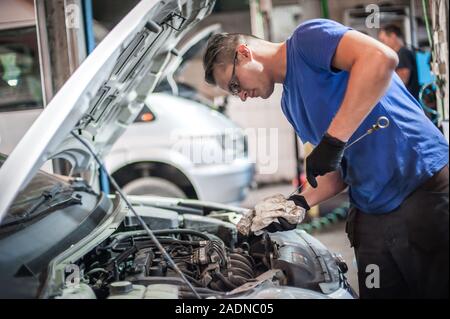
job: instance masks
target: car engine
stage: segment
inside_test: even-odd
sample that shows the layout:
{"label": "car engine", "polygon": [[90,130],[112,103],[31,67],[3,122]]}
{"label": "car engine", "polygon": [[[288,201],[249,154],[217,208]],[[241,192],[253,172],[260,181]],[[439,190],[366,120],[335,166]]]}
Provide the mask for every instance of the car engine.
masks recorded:
{"label": "car engine", "polygon": [[[264,263],[265,259],[250,255],[248,245],[244,244],[237,248],[228,248],[221,239],[213,235],[192,230],[182,229],[155,230],[158,239],[188,280],[203,294],[215,294],[230,291],[248,282],[252,281],[268,267]],[[190,298],[192,293],[167,261],[163,259],[161,253],[149,237],[143,231],[131,231],[116,234],[90,254],[86,255],[83,259],[85,270],[85,275],[97,296],[101,298],[109,296],[109,284],[120,281],[127,281],[134,284],[147,286],[153,284],[174,284],[180,286],[180,296]]]}
{"label": "car engine", "polygon": [[[325,296],[348,286],[345,277],[345,263],[331,253],[316,239],[303,231],[297,230],[244,237],[237,233],[235,225],[228,221],[232,213],[221,213],[213,212],[205,216],[161,210],[145,206],[140,212],[146,222],[153,230],[154,234],[183,274],[201,297],[226,298],[248,297],[252,292],[257,299],[274,287],[268,297],[280,297],[280,287],[291,287],[287,295],[293,295],[292,289],[299,288],[301,293],[306,290]],[[115,232],[75,261],[71,258],[71,264],[75,264],[80,271],[81,283],[77,288],[65,286],[56,298],[164,298],[195,298],[196,296],[158,249],[154,242],[132,217],[128,216]],[[296,298],[303,298],[298,293]]]}

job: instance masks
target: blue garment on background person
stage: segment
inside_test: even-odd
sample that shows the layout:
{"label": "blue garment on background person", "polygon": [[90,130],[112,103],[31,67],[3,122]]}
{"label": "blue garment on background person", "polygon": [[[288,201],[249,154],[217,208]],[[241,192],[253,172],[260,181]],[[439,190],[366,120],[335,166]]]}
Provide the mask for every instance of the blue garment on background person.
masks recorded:
{"label": "blue garment on background person", "polygon": [[[448,163],[448,144],[443,135],[425,115],[420,105],[409,93],[398,76],[394,72],[391,82],[385,94],[349,140],[349,144],[370,129],[380,116],[387,116],[391,124],[386,128],[369,135],[345,151],[341,167],[341,173],[345,182],[349,187],[350,202],[363,212],[374,214],[387,213],[397,208],[409,194]],[[351,29],[336,22],[324,19],[314,19],[299,25],[287,42],[287,71],[283,85],[282,110],[302,141],[317,145],[328,128],[343,100],[349,78],[349,72],[334,69],[331,64],[338,44],[344,33]]]}

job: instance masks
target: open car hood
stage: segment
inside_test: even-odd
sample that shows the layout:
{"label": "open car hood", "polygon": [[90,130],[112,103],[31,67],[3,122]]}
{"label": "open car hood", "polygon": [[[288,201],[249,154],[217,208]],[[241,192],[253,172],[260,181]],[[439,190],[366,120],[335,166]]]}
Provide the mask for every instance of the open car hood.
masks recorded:
{"label": "open car hood", "polygon": [[[172,94],[178,96],[179,92],[177,84],[175,80],[176,74],[181,72],[186,62],[190,60],[202,51],[206,46],[207,41],[212,35],[221,32],[221,24],[213,24],[201,29],[194,29],[189,32],[179,41],[174,49],[174,53],[171,57],[164,71],[162,76],[170,87]],[[164,84],[164,79],[163,81],[159,84]],[[155,90],[158,91],[159,87]]]}
{"label": "open car hood", "polygon": [[0,169],[0,222],[18,193],[22,190],[43,164],[52,159],[63,158],[71,163],[72,173],[91,172],[94,177],[97,167],[88,150],[72,136],[71,132],[76,133],[96,151],[98,155],[104,156],[140,111],[147,96],[155,87],[167,67],[178,41],[194,24],[202,19],[212,11],[214,0],[172,0],[166,1],[144,0],[128,13],[96,48],[70,77],[30,128]]}
{"label": "open car hood", "polygon": [[211,36],[221,31],[221,24],[213,24],[208,26],[201,29],[197,29],[193,30],[187,34],[179,41],[174,49],[176,53],[172,55],[170,61],[167,66],[164,70],[163,77],[172,76],[181,68],[184,63],[192,58],[199,53],[206,47],[206,43]]}

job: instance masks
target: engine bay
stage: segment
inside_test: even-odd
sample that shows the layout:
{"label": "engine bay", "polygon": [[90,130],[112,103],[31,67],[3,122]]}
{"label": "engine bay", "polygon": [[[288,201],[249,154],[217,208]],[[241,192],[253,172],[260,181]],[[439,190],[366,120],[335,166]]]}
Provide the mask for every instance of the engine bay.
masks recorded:
{"label": "engine bay", "polygon": [[[240,247],[232,248],[226,247],[223,241],[214,235],[187,229],[167,229],[154,231],[155,235],[185,276],[197,289],[201,295],[215,295],[230,291],[249,282],[254,281],[256,277],[268,269],[266,257],[255,254],[250,255],[248,244],[243,243]],[[193,297],[192,293],[167,261],[163,257],[152,240],[142,231],[130,231],[115,234],[95,250],[83,258],[83,264],[85,268],[85,276],[99,299],[109,296],[109,285],[114,282],[126,281],[136,285],[168,284],[179,286],[179,297],[184,298]]]}
{"label": "engine bay", "polygon": [[[202,298],[233,298],[245,296],[265,288],[284,287],[301,288],[325,295],[346,286],[345,277],[339,266],[339,260],[333,255],[319,242],[302,230],[274,233],[266,233],[261,236],[244,237],[237,233],[234,224],[223,220],[228,213],[211,212],[207,217],[187,214],[163,214],[159,211],[152,215],[150,207],[145,217],[154,234],[175,263]],[[90,296],[100,299],[141,298],[196,298],[194,294],[158,249],[147,233],[134,222],[131,217],[127,217],[114,233],[74,263],[80,270],[81,281],[84,293],[88,290]],[[65,287],[60,297],[74,296],[81,293],[80,289],[74,291],[72,287]]]}

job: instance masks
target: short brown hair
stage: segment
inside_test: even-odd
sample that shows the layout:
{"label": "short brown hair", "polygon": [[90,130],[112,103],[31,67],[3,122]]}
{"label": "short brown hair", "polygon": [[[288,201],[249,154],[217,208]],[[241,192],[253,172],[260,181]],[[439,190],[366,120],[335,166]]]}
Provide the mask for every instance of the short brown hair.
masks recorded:
{"label": "short brown hair", "polygon": [[397,25],[393,24],[389,24],[384,26],[381,28],[381,31],[383,31],[388,35],[390,36],[393,32],[398,38],[404,39],[403,33],[399,27]]}
{"label": "short brown hair", "polygon": [[240,44],[248,42],[248,40],[252,38],[257,39],[257,38],[251,35],[235,33],[220,33],[214,35],[209,39],[205,53],[203,57],[203,65],[205,73],[205,81],[210,84],[216,85],[213,73],[215,65],[220,64],[233,63],[234,54],[236,47]]}

